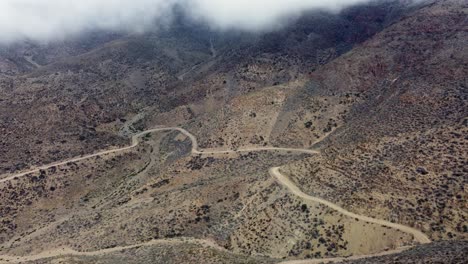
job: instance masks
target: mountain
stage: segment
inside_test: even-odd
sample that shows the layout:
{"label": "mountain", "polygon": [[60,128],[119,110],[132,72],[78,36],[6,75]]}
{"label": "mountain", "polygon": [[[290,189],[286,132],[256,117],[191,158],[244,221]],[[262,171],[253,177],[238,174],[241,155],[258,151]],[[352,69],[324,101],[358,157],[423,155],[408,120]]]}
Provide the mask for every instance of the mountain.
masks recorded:
{"label": "mountain", "polygon": [[462,263],[466,257],[467,223],[468,213],[466,209],[468,108],[467,91],[467,4],[460,0],[425,1],[417,3],[403,1],[377,1],[352,7],[339,13],[309,12],[285,27],[269,33],[219,32],[179,16],[171,27],[138,34],[88,32],[76,38],[45,44],[26,42],[0,48],[0,263],[300,263],[294,260],[337,258],[355,256],[344,263]]}

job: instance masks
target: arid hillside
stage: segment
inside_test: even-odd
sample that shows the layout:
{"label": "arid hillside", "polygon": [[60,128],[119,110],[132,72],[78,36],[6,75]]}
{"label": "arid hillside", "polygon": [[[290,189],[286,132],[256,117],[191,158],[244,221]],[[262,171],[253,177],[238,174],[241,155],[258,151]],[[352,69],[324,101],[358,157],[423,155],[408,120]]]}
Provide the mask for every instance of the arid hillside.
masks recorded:
{"label": "arid hillside", "polygon": [[[321,144],[322,154],[302,163],[298,163],[289,167],[304,187],[359,210],[364,210],[373,215],[380,215],[398,222],[404,222],[419,227],[435,239],[467,239],[466,223],[468,215],[466,210],[467,158],[467,127],[468,95],[466,87],[468,72],[467,64],[468,52],[465,42],[468,36],[466,31],[467,5],[461,1],[439,1],[420,10],[384,30],[360,46],[317,71],[311,82],[310,87],[326,94],[355,94],[360,96],[343,118],[342,125]],[[330,184],[326,189],[315,187],[322,186],[325,180]]]}
{"label": "arid hillside", "polygon": [[[77,39],[43,46],[30,43],[0,48],[0,105],[1,131],[0,172],[13,172],[32,166],[92,152],[97,149],[124,144],[126,140],[117,133],[126,120],[139,113],[146,112],[160,125],[168,122],[157,114],[172,115],[176,112],[179,119],[170,119],[172,125],[183,124],[206,113],[222,110],[218,106],[241,96],[268,86],[291,82],[302,78],[319,66],[339,56],[378,31],[407,11],[408,7],[398,2],[356,7],[336,15],[314,13],[304,17],[289,27],[282,30],[263,35],[212,32],[203,27],[190,24],[182,19],[170,29],[141,35],[128,35],[90,33]],[[203,105],[202,109],[191,109],[191,104]]]}
{"label": "arid hillside", "polygon": [[468,177],[468,95],[467,4],[461,0],[422,1],[418,2],[395,0],[358,5],[335,14],[320,12],[307,13],[288,26],[269,33],[218,32],[178,16],[171,28],[138,34],[90,32],[74,39],[49,44],[25,43],[0,48],[0,263],[309,263],[320,263],[327,259],[349,263],[460,263],[466,258]]}

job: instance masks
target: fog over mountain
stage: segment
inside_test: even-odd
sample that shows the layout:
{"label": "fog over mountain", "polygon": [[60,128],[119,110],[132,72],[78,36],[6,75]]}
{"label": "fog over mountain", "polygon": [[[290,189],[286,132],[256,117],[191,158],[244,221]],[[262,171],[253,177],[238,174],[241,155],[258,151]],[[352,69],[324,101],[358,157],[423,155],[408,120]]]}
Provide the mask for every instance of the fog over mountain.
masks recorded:
{"label": "fog over mountain", "polygon": [[48,41],[74,35],[87,30],[99,30],[142,31],[151,27],[168,25],[176,7],[183,11],[190,18],[196,21],[208,23],[212,28],[223,30],[236,29],[250,31],[257,31],[270,30],[282,25],[292,18],[299,15],[303,12],[317,9],[335,12],[354,4],[363,3],[369,0],[257,0],[197,0],[82,0],[78,1],[58,0],[2,0],[0,4],[0,43],[9,43],[19,40],[27,39],[37,41]]}
{"label": "fog over mountain", "polygon": [[219,264],[284,264],[336,262],[352,264],[455,264],[468,263],[468,136],[468,0],[115,0],[0,0],[0,264]]}

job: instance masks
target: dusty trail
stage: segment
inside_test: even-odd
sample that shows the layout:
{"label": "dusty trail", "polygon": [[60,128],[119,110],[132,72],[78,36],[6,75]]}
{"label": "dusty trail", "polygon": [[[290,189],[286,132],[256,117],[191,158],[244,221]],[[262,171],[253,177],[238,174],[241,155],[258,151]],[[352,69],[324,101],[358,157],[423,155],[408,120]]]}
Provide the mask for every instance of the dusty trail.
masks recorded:
{"label": "dusty trail", "polygon": [[385,220],[377,219],[361,215],[356,214],[348,211],[342,208],[335,204],[320,198],[311,196],[306,194],[299,189],[289,178],[280,173],[279,167],[274,167],[269,170],[270,175],[278,180],[278,182],[288,188],[291,192],[297,196],[307,200],[319,203],[328,207],[340,213],[349,217],[354,218],[370,223],[376,224],[387,227],[393,228],[412,235],[415,241],[422,244],[431,243],[430,239],[424,234],[418,230],[410,227],[399,224],[393,223]]}
{"label": "dusty trail", "polygon": [[124,151],[132,149],[138,146],[141,137],[147,134],[164,131],[178,131],[190,138],[192,145],[192,154],[228,154],[244,152],[259,151],[284,151],[297,152],[309,154],[316,154],[320,153],[317,151],[305,149],[280,148],[272,147],[265,147],[245,148],[234,150],[207,150],[209,149],[199,150],[196,137],[186,130],[178,127],[162,127],[160,128],[150,129],[132,136],[131,145],[126,147],[108,150],[80,157],[70,159],[37,167],[27,171],[0,178],[0,183],[7,182],[17,178],[23,177],[29,174],[38,172],[41,170],[45,170],[57,166],[65,165],[71,162],[77,162],[95,157]]}
{"label": "dusty trail", "polygon": [[38,63],[34,61],[33,56],[24,56],[24,59],[37,68],[43,67],[42,66],[38,64]]}
{"label": "dusty trail", "polygon": [[[103,155],[125,151],[136,147],[141,142],[140,138],[145,135],[155,132],[168,131],[177,131],[188,137],[192,143],[191,154],[197,154],[214,155],[258,151],[282,151],[309,154],[316,154],[321,153],[315,150],[287,148],[267,147],[261,147],[243,148],[235,150],[221,150],[199,149],[196,137],[185,129],[178,127],[160,127],[141,132],[132,136],[131,146],[103,151],[97,153],[71,159],[38,167],[34,169],[5,177],[0,180],[0,184],[14,179],[26,176],[30,174],[56,166],[64,165],[70,162],[75,162]],[[94,256],[118,252],[122,250],[154,245],[166,244],[189,243],[195,243],[225,251],[227,250],[208,240],[189,238],[184,239],[160,239],[134,245],[118,247],[90,252],[80,252],[67,248],[58,249],[41,253],[36,255],[26,256],[4,256],[0,255],[0,263],[17,263],[22,262],[62,256]],[[294,194],[303,199],[319,203],[339,212],[340,213],[349,217],[356,218],[366,222],[388,227],[393,228],[412,235],[415,241],[422,244],[431,243],[430,239],[420,231],[410,227],[353,213],[346,210],[335,204],[320,198],[308,195],[303,192],[287,177],[281,174],[278,167],[274,167],[269,170],[270,175]],[[306,260],[297,260],[280,262],[286,264],[305,264],[339,262],[346,260],[359,259],[398,253],[411,247],[403,247],[394,250],[381,252],[376,254],[356,256],[345,258],[316,259]]]}
{"label": "dusty trail", "polygon": [[86,252],[79,252],[69,248],[61,248],[43,252],[35,255],[18,257],[20,256],[0,256],[0,263],[18,263],[22,262],[33,261],[50,258],[70,256],[96,256],[108,254],[118,252],[125,250],[151,246],[158,245],[166,245],[170,244],[174,245],[187,243],[192,244],[197,244],[205,247],[209,247],[217,249],[217,250],[226,251],[226,249],[222,248],[212,241],[199,239],[189,238],[175,238],[173,239],[163,239],[153,240],[146,242],[138,244],[126,246],[122,246],[94,251]]}

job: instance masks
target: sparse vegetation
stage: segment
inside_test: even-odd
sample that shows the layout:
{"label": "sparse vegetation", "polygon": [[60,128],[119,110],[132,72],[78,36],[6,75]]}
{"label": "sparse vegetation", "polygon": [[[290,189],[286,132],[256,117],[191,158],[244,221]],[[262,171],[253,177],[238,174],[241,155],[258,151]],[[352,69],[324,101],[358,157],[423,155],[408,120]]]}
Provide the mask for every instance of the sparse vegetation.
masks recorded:
{"label": "sparse vegetation", "polygon": [[[159,32],[128,36],[104,34],[72,43],[26,44],[0,49],[0,178],[30,168],[129,144],[129,135],[157,126],[184,127],[196,136],[200,148],[232,150],[273,146],[318,150],[318,155],[297,155],[291,151],[262,151],[210,155],[206,153],[191,155],[192,142],[187,136],[174,131],[146,134],[136,148],[44,169],[0,184],[0,255],[27,255],[64,247],[87,252],[158,240],[195,238],[208,240],[221,248],[188,243],[182,247],[166,244],[124,250],[101,256],[55,258],[66,263],[167,263],[276,263],[283,260],[332,257],[374,253],[412,244],[412,237],[406,233],[339,214],[328,207],[295,196],[267,174],[270,167],[279,166],[303,192],[332,202],[352,212],[414,227],[439,242],[414,248],[410,251],[356,263],[426,261],[455,263],[465,260],[468,229],[466,208],[468,116],[466,85],[466,7],[462,1],[445,0],[408,7],[405,1],[380,1],[355,7],[338,14],[308,14],[278,31],[258,36],[215,33],[204,27],[195,31],[189,23]],[[42,66],[34,69],[23,57],[25,52]],[[209,46],[214,42],[217,50],[215,57]]]}

